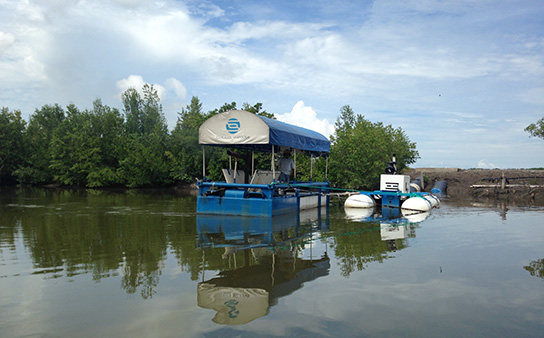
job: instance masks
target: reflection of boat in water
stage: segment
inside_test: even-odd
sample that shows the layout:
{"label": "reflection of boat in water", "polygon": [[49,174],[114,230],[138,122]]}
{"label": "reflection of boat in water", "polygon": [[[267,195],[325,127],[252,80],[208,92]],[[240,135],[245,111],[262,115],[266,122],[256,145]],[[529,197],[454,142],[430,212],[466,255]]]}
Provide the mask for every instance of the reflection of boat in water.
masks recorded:
{"label": "reflection of boat in water", "polygon": [[429,212],[408,212],[404,209],[400,210],[397,208],[382,208],[382,215],[380,223],[380,230],[381,240],[387,243],[388,250],[392,251],[396,251],[399,249],[398,240],[403,240],[407,238],[415,238],[415,229],[414,225],[424,220],[429,214]]}
{"label": "reflection of boat in water", "polygon": [[374,214],[374,208],[356,208],[346,207],[344,208],[346,216],[346,217],[351,220],[358,221],[363,221],[370,217]]}
{"label": "reflection of boat in water", "polygon": [[390,240],[403,239],[410,237],[415,237],[415,230],[408,225],[394,225],[387,223],[380,223],[380,229],[381,239],[384,241]]}
{"label": "reflection of boat in water", "polygon": [[[295,237],[298,238],[310,235],[304,233],[303,230],[309,231],[312,230],[322,230],[328,228],[328,221],[325,208],[316,208],[297,213],[285,214],[272,217],[247,217],[207,215],[197,215],[198,246],[202,248],[225,247],[235,247],[238,249],[242,249],[273,246],[285,240],[287,231],[295,232]],[[306,229],[312,225],[313,229]]]}
{"label": "reflection of boat in water", "polygon": [[405,212],[405,210],[402,210],[402,214],[405,219],[406,219],[411,223],[419,223],[425,220],[430,214],[430,212],[417,212],[415,213]]}
{"label": "reflection of boat in water", "polygon": [[213,309],[217,312],[213,321],[219,324],[232,325],[244,324],[267,314],[269,307],[275,305],[278,298],[288,295],[301,288],[303,284],[319,277],[328,275],[330,264],[325,245],[325,252],[317,255],[311,251],[310,258],[300,254],[307,247],[312,247],[316,231],[328,226],[328,219],[314,208],[312,213],[283,215],[279,217],[263,218],[228,217],[197,215],[198,242],[197,246],[203,249],[203,258],[213,255],[205,254],[206,250],[221,250],[221,260],[228,260],[229,268],[223,270],[211,279],[205,280],[202,273],[202,282],[198,284],[197,297],[198,305],[203,308]]}
{"label": "reflection of boat in water", "polygon": [[429,216],[430,212],[412,212],[397,208],[382,207],[376,211],[375,209],[353,208],[345,208],[346,217],[352,220],[362,222],[374,222],[379,223],[381,240],[387,242],[388,250],[393,251],[398,250],[397,241],[415,237],[415,230],[414,225],[423,221]]}
{"label": "reflection of boat in water", "polygon": [[203,282],[199,283],[197,293],[198,305],[203,308],[213,309],[217,312],[213,321],[219,324],[235,325],[247,323],[268,313],[269,307],[275,305],[278,298],[288,295],[301,288],[305,283],[329,274],[330,263],[327,255],[311,260],[297,259],[289,256],[279,257],[275,252],[257,265],[244,267],[228,271],[223,271],[216,277]]}
{"label": "reflection of boat in water", "polygon": [[373,208],[350,208],[348,207],[344,209],[347,218],[351,220],[363,222],[369,222],[376,221],[399,224],[400,223],[418,223],[423,221],[430,215],[430,211],[424,212],[416,212],[395,208],[383,207],[377,210]]}
{"label": "reflection of boat in water", "polygon": [[199,283],[197,294],[198,300],[198,305],[203,308],[213,309],[218,312],[213,319],[214,322],[219,324],[236,325],[245,324],[268,313],[269,303],[269,293],[265,289],[222,286],[217,285],[212,279],[211,281]]}

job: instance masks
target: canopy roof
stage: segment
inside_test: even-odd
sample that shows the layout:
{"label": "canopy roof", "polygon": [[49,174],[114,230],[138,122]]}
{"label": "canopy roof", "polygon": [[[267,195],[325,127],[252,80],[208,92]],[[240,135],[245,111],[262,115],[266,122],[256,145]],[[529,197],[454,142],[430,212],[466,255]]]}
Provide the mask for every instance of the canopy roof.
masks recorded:
{"label": "canopy roof", "polygon": [[232,110],[214,116],[205,121],[201,126],[199,130],[199,143],[205,145],[239,148],[270,152],[272,146],[281,147],[292,148],[320,155],[327,155],[330,151],[330,141],[324,136],[317,132],[261,116],[246,111],[236,110]]}

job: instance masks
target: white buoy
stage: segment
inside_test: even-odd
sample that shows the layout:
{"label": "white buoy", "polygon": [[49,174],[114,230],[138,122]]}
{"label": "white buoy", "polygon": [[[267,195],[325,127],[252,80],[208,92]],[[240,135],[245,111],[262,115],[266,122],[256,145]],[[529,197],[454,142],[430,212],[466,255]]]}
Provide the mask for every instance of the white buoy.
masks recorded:
{"label": "white buoy", "polygon": [[421,212],[430,211],[433,207],[438,207],[440,202],[438,198],[432,195],[423,195],[421,196],[411,197],[402,203],[401,209],[406,210],[417,211]]}
{"label": "white buoy", "polygon": [[422,212],[431,210],[432,209],[432,205],[430,201],[422,197],[417,196],[419,197],[412,197],[403,202],[401,206],[401,209],[406,210],[418,211]]}
{"label": "white buoy", "polygon": [[364,194],[359,194],[355,195],[352,195],[347,198],[345,202],[344,207],[349,208],[372,208],[376,205],[375,204],[374,200],[369,196]]}
{"label": "white buoy", "polygon": [[433,208],[439,207],[440,203],[440,202],[439,198],[434,195],[430,194],[428,195],[424,195],[423,197],[429,201],[431,202],[432,209]]}

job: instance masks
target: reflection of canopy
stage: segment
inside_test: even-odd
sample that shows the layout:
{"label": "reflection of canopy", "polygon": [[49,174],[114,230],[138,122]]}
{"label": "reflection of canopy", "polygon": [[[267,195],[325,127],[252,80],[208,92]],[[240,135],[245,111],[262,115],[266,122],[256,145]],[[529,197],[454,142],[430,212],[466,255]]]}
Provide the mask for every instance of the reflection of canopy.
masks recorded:
{"label": "reflection of canopy", "polygon": [[236,325],[245,324],[268,313],[268,292],[264,290],[256,288],[217,287],[213,284],[207,283],[199,283],[197,292],[198,306],[218,311],[213,320],[215,323],[227,325]]}
{"label": "reflection of canopy", "polygon": [[213,321],[219,324],[232,325],[244,324],[267,314],[269,306],[276,304],[277,299],[288,295],[301,288],[303,284],[329,274],[330,262],[329,257],[325,256],[319,259],[307,260],[297,259],[293,262],[283,263],[270,261],[252,266],[248,266],[221,272],[218,277],[199,283],[198,288],[198,306],[205,308],[214,309],[217,313]]}
{"label": "reflection of canopy", "polygon": [[330,141],[320,133],[254,114],[246,111],[236,110],[232,110],[227,112],[215,115],[204,122],[199,129],[199,143],[207,145],[242,148],[261,151],[271,151],[271,145],[292,148],[322,155],[327,155],[330,151]]}

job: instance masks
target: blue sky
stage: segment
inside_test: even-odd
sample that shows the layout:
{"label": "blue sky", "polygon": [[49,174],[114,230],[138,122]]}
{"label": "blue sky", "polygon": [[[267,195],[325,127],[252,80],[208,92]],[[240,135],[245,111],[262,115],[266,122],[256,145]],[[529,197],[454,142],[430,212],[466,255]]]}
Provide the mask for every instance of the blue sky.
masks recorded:
{"label": "blue sky", "polygon": [[262,102],[265,109],[282,120],[329,134],[342,106],[347,105],[370,121],[401,127],[416,144],[421,157],[413,167],[523,168],[544,166],[544,140],[529,137],[523,128],[544,116],[544,1],[463,0],[455,1],[430,0],[322,1],[195,1],[100,0],[86,1],[60,0],[0,0],[0,106],[22,111],[25,119],[44,104],[76,104],[80,109],[91,108],[94,100],[99,97],[107,105],[121,109],[120,94],[129,87],[141,88],[144,83],[153,84],[159,91],[164,112],[170,126],[174,125],[179,111],[196,95],[207,112],[227,102],[250,103]]}

